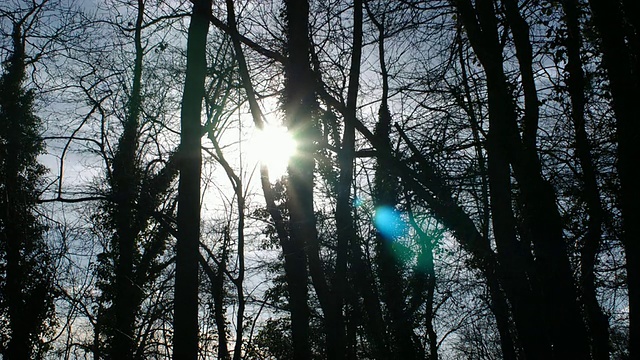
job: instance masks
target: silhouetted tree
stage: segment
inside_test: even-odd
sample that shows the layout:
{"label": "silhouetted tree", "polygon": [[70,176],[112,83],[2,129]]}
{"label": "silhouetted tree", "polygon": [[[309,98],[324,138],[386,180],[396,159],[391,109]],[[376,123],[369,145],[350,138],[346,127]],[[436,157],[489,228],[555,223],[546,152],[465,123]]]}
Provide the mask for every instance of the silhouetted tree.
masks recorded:
{"label": "silhouetted tree", "polygon": [[24,88],[27,67],[25,49],[27,42],[24,33],[24,28],[32,25],[32,17],[37,15],[43,4],[34,4],[27,13],[16,19],[12,19],[11,53],[4,65],[4,70],[0,79],[0,320],[3,328],[0,332],[0,352],[4,359],[27,359],[44,356],[43,337],[52,325],[54,290],[50,255],[44,238],[45,226],[38,216],[36,206],[45,169],[36,159],[44,150],[41,134],[41,121],[34,113],[34,92]]}
{"label": "silhouetted tree", "polygon": [[620,184],[618,201],[622,217],[622,240],[625,252],[629,303],[629,335],[630,359],[640,357],[640,264],[640,226],[638,226],[638,217],[640,213],[640,189],[637,185],[637,160],[640,156],[640,150],[637,145],[640,134],[639,114],[636,102],[640,93],[640,10],[638,2],[627,0],[610,2],[599,0],[590,0],[589,2],[593,15],[593,21],[598,32],[603,64],[608,76],[611,95],[611,103],[616,119],[616,139],[618,143],[617,160],[617,167]]}
{"label": "silhouetted tree", "polygon": [[[309,336],[309,316],[307,282],[307,255],[305,249],[316,253],[318,239],[313,204],[314,170],[315,166],[314,151],[315,136],[312,119],[315,100],[310,64],[309,19],[309,1],[291,1],[285,0],[285,11],[286,50],[288,59],[285,65],[285,91],[283,101],[287,127],[299,144],[298,153],[291,159],[288,167],[287,198],[289,214],[289,237],[288,246],[283,249],[285,257],[285,271],[287,279],[291,313],[291,325],[293,348],[293,359],[310,359]],[[314,263],[314,282],[320,282],[318,264]]]}
{"label": "silhouetted tree", "polygon": [[198,358],[198,282],[200,227],[201,147],[202,128],[201,121],[202,102],[204,95],[204,84],[206,73],[206,46],[211,10],[211,0],[194,1],[187,42],[187,67],[182,100],[179,157],[179,171],[177,227],[175,291],[174,300],[174,323],[173,358],[177,360],[194,360]]}
{"label": "silhouetted tree", "polygon": [[145,148],[141,142],[142,130],[142,115],[145,110],[143,82],[143,63],[144,53],[142,31],[144,24],[145,4],[142,0],[137,2],[137,11],[133,40],[135,51],[132,82],[124,114],[123,127],[107,172],[107,200],[103,202],[103,215],[95,217],[96,221],[102,220],[104,229],[111,238],[106,250],[99,255],[100,265],[97,271],[101,293],[100,301],[104,303],[98,315],[101,321],[98,332],[106,337],[105,347],[109,357],[123,359],[142,358],[147,345],[144,340],[149,336],[140,328],[142,304],[153,284],[167,265],[161,258],[165,251],[169,235],[168,229],[155,221],[154,216],[166,199],[177,173],[175,156],[170,156],[158,172],[152,171],[153,167],[143,161]]}

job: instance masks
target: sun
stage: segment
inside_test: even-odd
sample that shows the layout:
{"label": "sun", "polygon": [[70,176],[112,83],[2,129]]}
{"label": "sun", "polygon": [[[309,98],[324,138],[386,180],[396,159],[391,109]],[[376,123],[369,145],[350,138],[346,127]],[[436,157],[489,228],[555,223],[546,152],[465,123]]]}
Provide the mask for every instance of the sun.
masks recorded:
{"label": "sun", "polygon": [[266,125],[262,130],[255,130],[248,143],[249,148],[248,150],[252,159],[268,168],[271,179],[277,179],[285,175],[290,158],[296,153],[297,147],[296,142],[288,131],[286,127],[270,125]]}

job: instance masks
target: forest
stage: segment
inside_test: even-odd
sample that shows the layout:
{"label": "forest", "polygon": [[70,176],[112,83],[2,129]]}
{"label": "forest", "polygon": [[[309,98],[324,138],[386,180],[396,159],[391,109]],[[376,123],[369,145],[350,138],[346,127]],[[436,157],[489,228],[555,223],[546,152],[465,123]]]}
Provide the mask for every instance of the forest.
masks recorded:
{"label": "forest", "polygon": [[640,0],[5,0],[0,3],[0,359],[185,359],[319,359],[532,360],[543,359],[640,360],[640,177],[633,173],[640,159],[640,79]]}

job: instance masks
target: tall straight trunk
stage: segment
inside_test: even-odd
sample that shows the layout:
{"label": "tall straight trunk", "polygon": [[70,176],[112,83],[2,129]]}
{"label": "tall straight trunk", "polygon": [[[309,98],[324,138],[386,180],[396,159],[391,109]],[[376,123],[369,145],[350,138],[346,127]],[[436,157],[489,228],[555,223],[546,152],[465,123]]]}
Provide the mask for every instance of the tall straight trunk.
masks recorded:
{"label": "tall straight trunk", "polygon": [[22,319],[26,311],[26,297],[23,291],[25,281],[23,271],[21,251],[29,235],[29,228],[23,222],[24,212],[29,210],[20,193],[19,176],[20,168],[17,157],[7,156],[3,161],[6,175],[1,179],[3,183],[3,192],[5,212],[0,219],[3,225],[0,241],[5,244],[6,253],[4,254],[5,280],[3,299],[7,309],[10,338],[6,348],[3,352],[3,356],[9,360],[26,360],[30,358],[33,350],[30,341],[30,324]]}
{"label": "tall straight trunk", "polygon": [[200,229],[200,191],[201,169],[201,119],[202,101],[204,94],[204,83],[206,75],[206,46],[211,8],[211,0],[195,0],[188,32],[187,49],[187,65],[181,112],[181,131],[178,196],[176,259],[176,270],[174,304],[174,337],[173,360],[196,360],[198,356],[198,272]]}
{"label": "tall straight trunk", "polygon": [[[383,301],[386,305],[393,352],[403,359],[419,359],[421,351],[418,344],[414,342],[413,326],[410,320],[405,304],[405,280],[402,275],[401,265],[396,257],[394,246],[395,239],[378,231],[376,238],[378,273],[380,280]],[[378,163],[376,167],[375,180],[374,200],[377,211],[389,209],[394,209],[397,202],[397,191],[398,182],[396,176],[391,172],[389,164],[382,158],[378,158]],[[376,135],[388,145],[389,141],[388,125],[391,117],[385,104],[380,109],[380,115]],[[387,131],[379,129],[387,127]]]}
{"label": "tall straight trunk", "polygon": [[[349,278],[353,285],[355,290],[362,298],[362,303],[364,312],[365,331],[368,339],[372,344],[373,350],[373,354],[376,359],[391,359],[390,345],[386,330],[385,323],[382,312],[379,294],[376,290],[376,285],[373,275],[373,270],[368,262],[362,249],[361,239],[357,235],[349,241],[349,258],[352,268]],[[358,306],[359,304],[353,303],[352,306]]]}
{"label": "tall straight trunk", "polygon": [[516,222],[512,207],[510,168],[502,150],[497,145],[495,140],[496,134],[490,131],[487,140],[489,184],[491,199],[491,208],[494,237],[501,266],[501,271],[504,289],[510,300],[515,324],[523,350],[527,358],[541,359],[550,357],[551,351],[551,344],[548,338],[548,333],[539,330],[545,327],[544,314],[538,303],[538,296],[534,293],[530,278],[526,268],[526,256],[523,247],[517,239],[516,230]]}
{"label": "tall straight trunk", "polygon": [[95,319],[93,334],[93,340],[91,349],[92,353],[93,360],[100,360],[102,357],[102,343],[101,339],[102,323],[102,317],[103,307],[102,303],[98,303],[98,310],[96,314]]}
{"label": "tall straight trunk", "polygon": [[[490,135],[488,149],[490,173],[492,168],[491,162],[495,162],[494,169],[502,173],[501,178],[505,181],[506,173],[510,164],[520,189],[520,200],[524,217],[524,231],[521,235],[522,240],[532,242],[535,255],[535,271],[538,275],[544,297],[544,311],[547,315],[549,337],[551,341],[553,357],[559,358],[568,357],[583,359],[590,357],[586,330],[581,315],[571,268],[563,235],[562,223],[555,201],[555,194],[551,185],[543,178],[536,149],[523,144],[518,131],[514,100],[508,86],[503,67],[502,49],[498,39],[498,24],[494,9],[494,1],[478,1],[475,9],[470,0],[457,0],[456,4],[471,44],[486,73],[488,94]],[[535,335],[535,324],[526,323],[518,326],[519,330],[532,329],[530,334]],[[494,213],[494,224],[499,215]],[[528,256],[519,260],[527,262]],[[533,342],[530,350],[535,351]],[[512,270],[506,267],[507,272]]]}
{"label": "tall straight trunk", "polygon": [[358,325],[363,323],[362,320],[364,317],[360,307],[361,305],[354,287],[347,287],[347,292],[345,296],[345,301],[346,305],[345,314],[346,338],[346,360],[358,360]]}
{"label": "tall straight trunk", "polygon": [[311,118],[314,100],[313,83],[310,67],[309,54],[310,45],[308,24],[309,14],[309,5],[307,1],[285,0],[286,9],[288,62],[284,65],[286,78],[284,103],[287,127],[299,144],[298,153],[289,161],[287,192],[290,217],[290,227],[289,250],[285,252],[285,268],[289,290],[292,325],[293,353],[294,359],[310,359],[309,332],[309,311],[307,301],[307,271],[305,247],[317,248],[317,234],[313,206],[313,187],[314,157],[313,130]]}
{"label": "tall straight trunk", "polygon": [[133,359],[136,347],[136,341],[134,332],[135,320],[139,305],[140,291],[134,282],[134,255],[137,232],[134,228],[135,204],[137,197],[138,177],[139,170],[136,161],[138,145],[139,118],[141,110],[141,83],[143,52],[141,40],[141,34],[144,10],[144,4],[143,0],[138,0],[136,26],[134,34],[135,56],[133,72],[133,79],[129,101],[127,105],[127,114],[124,126],[113,161],[113,166],[110,180],[114,199],[113,210],[113,219],[116,228],[113,241],[116,252],[115,281],[115,295],[113,303],[115,318],[114,336],[110,347],[110,356],[115,359]]}
{"label": "tall straight trunk", "polygon": [[[243,187],[242,182],[239,178],[236,187],[236,191],[238,199],[238,210],[239,214],[238,225],[238,243],[237,247],[238,255],[238,274],[237,278],[233,280],[236,290],[238,305],[236,316],[236,333],[233,360],[240,360],[242,357],[242,350],[244,330],[244,321],[246,302],[244,291],[245,265],[245,255],[244,251],[245,241],[244,233],[245,221],[245,198],[243,192]],[[225,336],[225,334],[221,334],[218,336]]]}
{"label": "tall straight trunk", "polygon": [[[429,350],[428,360],[438,360],[438,340],[434,325],[435,319],[435,309],[434,304],[436,284],[434,264],[433,253],[433,248],[425,248],[422,250],[425,261],[420,265],[425,268],[427,273],[427,278],[425,279],[427,288],[426,303],[425,324],[427,331]],[[424,239],[423,241],[428,240],[429,239]]]}
{"label": "tall straight trunk", "polygon": [[591,149],[585,126],[585,77],[580,52],[582,45],[582,38],[579,22],[580,17],[577,0],[563,0],[561,4],[563,8],[567,27],[567,35],[566,44],[568,61],[566,69],[568,76],[567,82],[571,103],[571,116],[575,131],[575,149],[582,172],[582,190],[587,207],[587,213],[589,217],[587,224],[587,231],[582,241],[580,270],[581,274],[580,283],[591,341],[592,355],[595,360],[609,360],[610,347],[609,342],[609,323],[598,302],[597,298],[594,269],[601,240],[602,233],[603,211],[600,199],[600,192],[597,184],[596,173],[592,160]]}
{"label": "tall straight trunk", "polygon": [[[318,240],[313,207],[313,174],[315,166],[314,154],[315,130],[311,119],[316,106],[313,80],[310,64],[310,41],[308,31],[308,5],[297,4],[294,8],[290,2],[287,6],[288,22],[288,41],[289,62],[285,68],[287,78],[286,103],[287,126],[299,143],[299,154],[293,156],[288,168],[289,174],[287,190],[291,225],[291,242],[303,244],[308,264],[309,274],[324,316],[325,338],[327,359],[340,359],[345,356],[344,321],[342,311],[342,301],[329,285],[320,256],[320,245]],[[338,254],[338,266],[345,261],[344,254]],[[294,36],[292,31],[299,31]],[[292,24],[293,17],[297,18]]]}
{"label": "tall straight trunk", "polygon": [[0,241],[5,244],[6,253],[4,255],[5,279],[3,299],[7,309],[10,338],[6,348],[3,352],[3,356],[8,360],[25,360],[30,359],[33,350],[31,344],[30,324],[23,319],[24,314],[32,309],[26,309],[26,297],[23,291],[25,281],[22,263],[21,251],[29,235],[29,228],[23,229],[23,217],[27,207],[22,204],[23,200],[20,195],[20,191],[18,178],[19,170],[17,158],[8,157],[3,159],[6,175],[2,180],[4,187],[2,195],[5,199],[6,212],[1,215],[4,230],[0,234]]}
{"label": "tall straight trunk", "polygon": [[[638,18],[639,14],[637,2],[619,1],[590,0],[594,22],[601,38],[601,48],[604,66],[607,71],[612,95],[612,106],[616,117],[618,149],[617,169],[620,180],[620,191],[618,200],[622,216],[622,241],[625,249],[629,306],[629,339],[630,359],[640,358],[640,240],[640,189],[636,172],[637,162],[640,157],[640,149],[637,145],[640,140],[640,123],[638,119],[637,101],[640,96],[640,60],[638,60]],[[631,33],[625,40],[626,29],[630,29]],[[622,13],[623,5],[627,15]]]}
{"label": "tall straight trunk", "polygon": [[[362,301],[366,336],[372,345],[374,357],[378,359],[388,359],[392,358],[390,345],[391,346],[382,312],[380,298],[372,269],[368,261],[368,257],[363,250],[363,245],[360,237],[355,235],[349,242],[349,261],[352,266],[348,279],[353,283],[354,289],[362,298]],[[372,142],[376,148],[385,146],[367,129],[354,117],[349,115],[350,113],[343,104],[327,94],[321,87],[315,88],[323,98],[330,106],[339,111],[347,123],[365,134],[368,140]],[[384,148],[383,153],[391,156],[390,149]],[[353,209],[354,213],[357,209]]]}
{"label": "tall straight trunk", "polygon": [[[539,300],[531,283],[533,278],[526,268],[526,248],[517,237],[517,224],[512,206],[512,194],[511,169],[507,155],[500,141],[506,136],[499,128],[490,126],[486,144],[488,156],[487,169],[490,195],[490,205],[494,237],[501,266],[501,276],[505,292],[510,300],[515,323],[523,350],[527,358],[549,358],[551,353],[551,346],[547,332],[538,330],[545,327],[544,313],[538,304]],[[488,95],[489,99],[489,116],[495,120],[501,102],[508,101],[497,97],[497,92],[491,90]]]}
{"label": "tall straight trunk", "polygon": [[[327,334],[334,332],[331,343],[328,335],[327,339],[328,359],[346,358],[347,348],[344,318],[342,313],[346,291],[347,277],[347,266],[349,243],[357,239],[352,212],[351,189],[353,178],[353,164],[355,156],[355,129],[353,122],[347,121],[344,126],[344,132],[340,152],[338,153],[339,177],[336,205],[337,251],[336,268],[332,283],[333,287],[332,292],[335,303],[333,317],[335,321],[334,328],[327,328]],[[354,17],[352,49],[349,81],[346,110],[349,116],[355,119],[357,115],[357,102],[359,86],[361,55],[362,57],[362,37],[363,9],[361,0],[354,0]]]}

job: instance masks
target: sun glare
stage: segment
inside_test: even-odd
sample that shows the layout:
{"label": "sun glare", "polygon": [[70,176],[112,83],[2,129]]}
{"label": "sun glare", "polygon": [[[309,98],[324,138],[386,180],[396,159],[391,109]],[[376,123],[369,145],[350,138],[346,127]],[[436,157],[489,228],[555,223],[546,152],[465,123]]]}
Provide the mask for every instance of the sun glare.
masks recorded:
{"label": "sun glare", "polygon": [[268,168],[270,177],[272,180],[280,178],[285,174],[289,160],[294,154],[297,148],[297,144],[285,127],[279,126],[266,125],[262,131],[256,130],[249,142],[250,151],[253,158]]}

